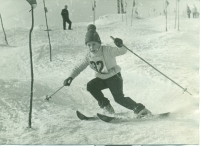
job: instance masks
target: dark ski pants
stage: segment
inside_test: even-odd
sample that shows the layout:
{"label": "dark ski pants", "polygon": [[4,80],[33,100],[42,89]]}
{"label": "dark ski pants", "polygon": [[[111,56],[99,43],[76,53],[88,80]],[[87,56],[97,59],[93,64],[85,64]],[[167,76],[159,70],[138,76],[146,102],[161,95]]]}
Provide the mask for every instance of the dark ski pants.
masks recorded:
{"label": "dark ski pants", "polygon": [[72,22],[68,19],[63,19],[63,29],[66,30],[66,22],[69,24],[68,29],[71,29]]}
{"label": "dark ski pants", "polygon": [[193,13],[193,18],[196,18],[196,13]]}
{"label": "dark ski pants", "polygon": [[119,73],[115,75],[114,76],[104,80],[99,78],[95,78],[88,82],[87,87],[87,91],[89,91],[92,95],[98,102],[99,106],[102,108],[110,103],[108,99],[104,97],[103,93],[102,92],[103,89],[107,89],[108,88],[113,96],[115,101],[119,104],[126,108],[131,109],[129,110],[134,110],[134,109],[137,104],[137,103],[130,98],[128,97],[124,97],[123,90],[123,80],[120,73]]}

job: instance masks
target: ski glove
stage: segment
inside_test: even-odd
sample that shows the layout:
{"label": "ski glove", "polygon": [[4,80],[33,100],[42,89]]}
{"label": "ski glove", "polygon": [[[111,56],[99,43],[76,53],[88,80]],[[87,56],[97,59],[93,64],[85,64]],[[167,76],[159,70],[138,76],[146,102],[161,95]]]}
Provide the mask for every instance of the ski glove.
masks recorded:
{"label": "ski glove", "polygon": [[68,77],[64,82],[63,85],[66,86],[70,86],[71,83],[73,79],[72,77]]}
{"label": "ski glove", "polygon": [[134,109],[134,113],[137,114],[146,107],[142,104],[141,103],[137,103],[137,104]]}
{"label": "ski glove", "polygon": [[123,40],[119,38],[115,38],[114,42],[117,47],[122,47],[123,45]]}

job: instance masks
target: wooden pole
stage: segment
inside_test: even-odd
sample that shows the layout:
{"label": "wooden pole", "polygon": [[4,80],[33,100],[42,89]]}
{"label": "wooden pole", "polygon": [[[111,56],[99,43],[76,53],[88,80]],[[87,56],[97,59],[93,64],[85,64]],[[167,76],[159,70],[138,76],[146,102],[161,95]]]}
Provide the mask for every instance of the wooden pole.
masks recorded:
{"label": "wooden pole", "polygon": [[123,4],[123,0],[121,0],[121,7],[122,19],[122,23],[123,21],[123,17],[124,9]]}
{"label": "wooden pole", "polygon": [[4,33],[5,39],[6,44],[8,45],[8,43],[6,35],[3,24],[3,22],[1,14],[0,15],[2,28]]}
{"label": "wooden pole", "polygon": [[95,11],[96,5],[96,1],[94,0],[94,25],[95,23]]}
{"label": "wooden pole", "polygon": [[29,119],[29,128],[31,128],[31,124],[32,112],[32,107],[33,93],[33,85],[34,79],[33,66],[32,51],[31,36],[32,31],[34,26],[34,15],[33,6],[31,5],[32,20],[32,24],[29,35],[29,44],[30,58],[31,73],[31,89],[30,100],[30,104]]}
{"label": "wooden pole", "polygon": [[120,14],[120,0],[117,0],[117,2],[118,14]]}
{"label": "wooden pole", "polygon": [[166,13],[166,32],[167,30],[167,3],[165,3]]}
{"label": "wooden pole", "polygon": [[177,0],[176,0],[176,4],[175,15],[175,24],[174,29],[176,29],[176,25],[177,17]]}
{"label": "wooden pole", "polygon": [[48,25],[47,17],[46,12],[45,0],[43,0],[44,7],[45,15],[46,24],[48,37],[50,50],[50,61],[52,61],[52,53],[51,42],[49,32],[50,31]]}
{"label": "wooden pole", "polygon": [[178,32],[180,30],[179,27],[179,0],[178,1]]}
{"label": "wooden pole", "polygon": [[125,1],[125,12],[126,22],[126,26],[127,24],[127,4],[126,0]]}
{"label": "wooden pole", "polygon": [[94,19],[94,5],[92,0],[92,4],[93,16],[93,24],[95,24]]}
{"label": "wooden pole", "polygon": [[131,27],[132,25],[133,14],[133,10],[135,5],[135,0],[133,0],[132,12],[131,17]]}
{"label": "wooden pole", "polygon": [[95,24],[95,0],[90,1],[92,2],[92,6],[93,16],[93,24]]}
{"label": "wooden pole", "polygon": [[163,0],[163,12],[165,15],[165,0]]}

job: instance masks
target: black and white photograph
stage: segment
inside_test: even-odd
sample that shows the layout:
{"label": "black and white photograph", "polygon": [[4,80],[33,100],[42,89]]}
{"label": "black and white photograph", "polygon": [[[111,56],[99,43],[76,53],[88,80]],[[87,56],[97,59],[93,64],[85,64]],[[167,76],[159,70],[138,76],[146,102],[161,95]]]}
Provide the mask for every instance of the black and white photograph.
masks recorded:
{"label": "black and white photograph", "polygon": [[200,23],[199,18],[200,0],[0,0],[0,145],[57,145],[76,146],[80,145],[87,146],[142,146],[190,146],[199,144],[199,45],[200,41],[199,36]]}
{"label": "black and white photograph", "polygon": [[179,144],[175,145],[171,145],[161,144],[163,145],[157,144],[149,144],[139,145],[133,144],[135,145],[94,145],[97,146],[198,146],[196,145],[181,145]]}

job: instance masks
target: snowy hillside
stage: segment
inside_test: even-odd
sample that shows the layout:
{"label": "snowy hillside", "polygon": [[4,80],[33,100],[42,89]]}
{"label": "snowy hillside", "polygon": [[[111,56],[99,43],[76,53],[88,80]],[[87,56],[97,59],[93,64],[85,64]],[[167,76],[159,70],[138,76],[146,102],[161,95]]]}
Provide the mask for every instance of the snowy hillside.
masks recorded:
{"label": "snowy hillside", "polygon": [[43,25],[38,25],[34,27],[34,31],[32,35],[32,44],[34,63],[34,88],[32,125],[32,129],[28,129],[28,119],[30,96],[30,64],[28,40],[29,29],[21,28],[15,28],[7,31],[9,46],[5,45],[3,35],[0,36],[0,98],[0,144],[112,144],[199,144],[199,113],[198,109],[199,97],[199,76],[198,72],[199,68],[199,19],[193,19],[181,18],[180,32],[174,29],[174,17],[169,17],[168,28],[168,32],[165,31],[165,18],[161,16],[145,19],[140,19],[134,18],[132,26],[121,21],[121,15],[105,15],[96,21],[97,29],[103,43],[115,46],[110,36],[122,38],[126,46],[179,84],[183,87],[188,89],[192,96],[186,93],[183,94],[183,90],[150,67],[130,52],[117,58],[117,60],[122,69],[122,74],[124,81],[124,93],[136,101],[145,104],[148,109],[155,113],[169,112],[173,113],[166,119],[143,120],[136,120],[132,111],[126,109],[115,103],[112,96],[108,90],[104,90],[105,96],[108,97],[116,112],[126,112],[130,119],[129,121],[111,124],[100,121],[80,121],[76,116],[76,110],[80,110],[87,115],[91,116],[101,111],[93,98],[86,90],[86,86],[87,82],[93,79],[93,71],[89,68],[83,71],[72,83],[70,87],[66,87],[53,96],[48,103],[44,99],[46,95],[50,95],[62,86],[63,82],[68,76],[68,74],[75,64],[82,59],[87,50],[84,40],[87,25],[90,23],[78,23],[73,25],[73,31],[64,31],[58,26],[52,26],[50,32],[52,47],[52,62],[49,61],[49,48],[47,34]]}
{"label": "snowy hillside", "polygon": [[[68,5],[69,14],[71,19],[72,23],[85,22],[93,21],[92,0],[46,0],[45,5],[48,10],[47,16],[49,25],[53,26],[55,25],[61,27],[62,25],[62,18],[60,14],[62,9],[64,8],[64,5]],[[3,19],[5,30],[18,27],[30,27],[31,16],[29,12],[31,6],[24,0],[0,0],[0,12]],[[163,15],[165,3],[165,0],[135,0],[136,4],[134,10],[135,12],[136,8],[139,15],[145,18],[153,17]],[[117,0],[96,0],[95,18],[98,19],[104,15],[109,14],[117,14]],[[34,11],[35,19],[35,24],[38,25],[43,24],[44,26],[46,22],[45,19],[43,0],[37,0],[37,6]],[[194,4],[195,4],[199,13],[200,7],[199,0],[181,0],[179,6],[179,13],[181,17],[187,17],[186,11],[187,5],[192,9]],[[131,15],[133,8],[132,9],[133,4],[133,0],[124,0],[124,7],[127,15]],[[175,16],[174,10],[176,7],[176,0],[168,0],[169,3],[168,8],[168,16]],[[128,19],[130,20],[130,16]],[[125,15],[124,20],[125,22]],[[0,29],[1,32],[1,26]]]}

